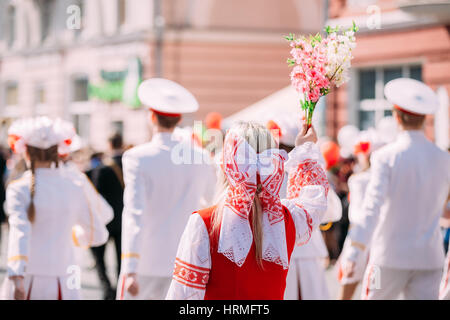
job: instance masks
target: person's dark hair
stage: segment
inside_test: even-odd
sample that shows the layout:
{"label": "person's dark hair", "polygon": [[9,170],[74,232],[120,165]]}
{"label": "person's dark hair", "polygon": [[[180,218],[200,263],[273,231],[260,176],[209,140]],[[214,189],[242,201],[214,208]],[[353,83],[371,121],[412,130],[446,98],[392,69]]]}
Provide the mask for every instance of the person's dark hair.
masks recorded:
{"label": "person's dark hair", "polygon": [[112,149],[116,150],[118,149],[122,149],[123,145],[123,139],[121,134],[120,133],[116,133],[110,137],[109,140],[110,145]]}
{"label": "person's dark hair", "polygon": [[35,210],[34,199],[36,186],[35,169],[35,165],[36,161],[43,162],[49,162],[54,163],[57,168],[58,166],[58,146],[56,145],[47,149],[43,149],[30,146],[27,146],[27,152],[29,156],[31,165],[31,177],[30,198],[31,196],[30,204],[27,211],[27,215],[30,222],[34,222],[36,213]]}
{"label": "person's dark hair", "polygon": [[291,152],[294,148],[294,146],[287,145],[280,142],[279,145],[279,149],[285,150],[287,153]]}
{"label": "person's dark hair", "polygon": [[394,108],[394,112],[398,115],[401,123],[405,128],[419,129],[423,126],[425,119],[425,115],[418,115],[410,113]]}
{"label": "person's dark hair", "polygon": [[181,120],[181,116],[166,116],[155,113],[157,120],[158,124],[162,127],[167,129],[171,129],[175,127],[180,121]]}
{"label": "person's dark hair", "polygon": [[95,152],[91,154],[90,159],[91,160],[97,159],[100,160],[103,158],[103,153],[101,152]]}

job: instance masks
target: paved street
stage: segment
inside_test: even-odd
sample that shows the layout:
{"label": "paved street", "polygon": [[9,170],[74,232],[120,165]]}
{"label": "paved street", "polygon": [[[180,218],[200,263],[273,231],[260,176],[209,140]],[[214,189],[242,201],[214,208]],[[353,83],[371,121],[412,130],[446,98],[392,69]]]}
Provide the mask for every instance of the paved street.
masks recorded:
{"label": "paved street", "polygon": [[[88,250],[81,249],[77,249],[77,259],[82,267],[82,293],[84,299],[91,300],[101,299],[102,295],[99,284],[96,272],[93,268],[94,262],[90,253]],[[4,281],[7,249],[7,230],[6,225],[3,225],[2,230],[0,257],[0,283]],[[327,277],[330,294],[333,299],[336,298],[338,286],[336,280],[335,274],[333,269],[328,269],[327,272]],[[115,268],[114,255],[114,249],[111,243],[109,243],[107,248],[106,253],[111,279],[115,278],[114,272]],[[355,296],[359,296],[359,289],[358,292]]]}

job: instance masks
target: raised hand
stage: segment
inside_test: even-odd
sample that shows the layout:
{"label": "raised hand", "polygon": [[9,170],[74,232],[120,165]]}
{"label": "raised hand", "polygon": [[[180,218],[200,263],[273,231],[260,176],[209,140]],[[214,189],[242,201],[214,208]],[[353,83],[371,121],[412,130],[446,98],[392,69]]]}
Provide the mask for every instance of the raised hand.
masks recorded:
{"label": "raised hand", "polygon": [[300,131],[296,138],[295,145],[299,146],[307,142],[311,142],[316,143],[318,139],[317,136],[314,126],[308,127],[306,123],[303,123]]}

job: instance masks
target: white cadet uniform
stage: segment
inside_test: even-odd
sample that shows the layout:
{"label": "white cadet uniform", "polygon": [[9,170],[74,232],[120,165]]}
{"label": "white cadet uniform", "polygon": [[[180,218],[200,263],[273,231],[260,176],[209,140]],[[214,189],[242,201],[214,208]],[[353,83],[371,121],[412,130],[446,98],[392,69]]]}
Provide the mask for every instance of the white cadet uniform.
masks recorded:
{"label": "white cadet uniform", "polygon": [[83,188],[83,191],[88,202],[90,207],[99,217],[102,222],[106,225],[113,220],[114,214],[112,207],[108,203],[99,193],[86,174],[79,170],[75,163],[69,161],[64,164],[64,169],[67,170],[67,174],[71,175],[71,179],[78,185]]}
{"label": "white cadet uniform", "polygon": [[437,299],[444,257],[441,233],[439,229],[439,219],[450,188],[450,155],[430,142],[421,131],[403,131],[398,136],[396,141],[373,153],[371,159],[371,176],[363,206],[364,216],[362,222],[351,229],[349,235],[352,245],[345,258],[354,262],[361,252],[361,248],[371,242],[369,264],[366,271],[362,293],[362,299],[395,299],[403,292],[405,299]]}
{"label": "white cadet uniform", "polygon": [[[363,216],[361,215],[364,198],[370,178],[370,169],[362,172],[354,174],[348,179],[349,194],[350,206],[349,204],[348,216],[350,224],[350,229],[359,224],[363,220]],[[336,267],[339,282],[343,285],[358,282],[362,280],[368,262],[369,254],[368,248],[366,248],[363,253],[360,254],[355,262],[355,269],[352,277],[344,277],[341,262],[341,258],[336,262]],[[346,257],[346,250],[350,250],[350,245],[351,241],[347,237],[344,243],[343,250],[340,257]]]}
{"label": "white cadet uniform", "polygon": [[[75,259],[74,244],[85,247],[102,245],[108,240],[108,234],[104,222],[90,205],[82,188],[73,181],[73,175],[61,167],[60,169],[35,169],[36,184],[34,201],[36,212],[35,221],[31,224],[27,216],[27,211],[30,201],[31,172],[27,170],[21,178],[10,183],[7,189],[6,200],[6,206],[10,224],[8,251],[8,276],[20,275],[25,277],[24,285],[27,299],[80,299],[80,270]],[[2,299],[13,299],[14,283],[7,277],[2,286],[1,295]]]}
{"label": "white cadet uniform", "polygon": [[[289,269],[286,281],[286,288],[284,298],[286,300],[326,300],[330,299],[325,273],[324,260],[328,257],[328,253],[323,236],[319,228],[313,231],[309,242],[301,246],[295,246],[294,250],[291,257]],[[327,199],[327,210],[321,220],[322,223],[333,222],[339,221],[342,216],[342,206],[340,200],[334,191],[330,188]],[[285,197],[285,184],[284,182],[282,188],[284,192],[280,192],[280,197]]]}
{"label": "white cadet uniform", "polygon": [[[123,157],[123,166],[125,187],[122,235],[122,267],[118,287],[117,299],[164,299],[170,284],[179,240],[190,216],[193,212],[209,205],[214,194],[215,178],[214,168],[205,162],[209,156],[202,149],[193,147],[182,139],[169,133],[159,133],[154,135],[151,142],[138,146],[126,152]],[[126,279],[125,274],[136,273],[139,286],[139,295],[131,296],[126,290]],[[182,160],[183,154],[186,158]]]}

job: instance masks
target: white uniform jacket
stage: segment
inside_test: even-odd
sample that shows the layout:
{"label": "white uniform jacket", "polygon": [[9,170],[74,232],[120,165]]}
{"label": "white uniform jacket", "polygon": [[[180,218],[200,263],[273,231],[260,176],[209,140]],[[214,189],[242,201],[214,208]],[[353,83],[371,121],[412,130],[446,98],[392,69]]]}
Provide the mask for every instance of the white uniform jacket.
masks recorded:
{"label": "white uniform jacket", "polygon": [[442,209],[449,193],[450,183],[450,155],[440,149],[427,139],[421,131],[402,131],[396,141],[373,153],[371,160],[371,177],[367,189],[363,207],[363,220],[352,228],[349,236],[353,244],[346,258],[354,261],[361,252],[362,245],[367,245],[373,237],[370,250],[370,262],[381,266],[401,269],[426,270],[442,268],[444,261],[444,253],[442,243],[442,236],[439,229],[439,219],[442,214]]}
{"label": "white uniform jacket", "polygon": [[64,165],[64,167],[68,172],[68,173],[73,175],[73,181],[81,187],[82,187],[87,200],[90,206],[100,218],[105,225],[112,221],[114,214],[112,207],[108,203],[99,193],[86,174],[80,171],[74,163],[69,162]]}
{"label": "white uniform jacket", "polygon": [[364,199],[368,184],[370,180],[370,169],[362,172],[351,175],[348,181],[349,193],[349,209],[348,216],[350,224],[353,225],[359,224],[363,219],[362,212]]}
{"label": "white uniform jacket", "polygon": [[82,188],[74,182],[72,175],[62,168],[60,169],[37,169],[35,173],[35,193],[34,202],[36,211],[35,220],[32,224],[28,219],[27,212],[30,202],[31,171],[26,171],[21,179],[11,182],[8,186],[6,196],[6,206],[9,217],[8,276],[29,274],[39,276],[62,277],[66,276],[71,272],[69,267],[76,265],[74,253],[74,243],[80,246],[97,246],[106,242],[108,238],[108,233],[105,227],[105,223],[90,205]]}
{"label": "white uniform jacket", "polygon": [[211,160],[206,152],[176,138],[169,133],[159,133],[154,135],[151,142],[136,147],[126,152],[123,157],[123,166],[125,187],[124,196],[124,209],[122,219],[122,274],[131,273],[148,276],[168,277],[172,274],[178,243],[191,213],[209,205],[214,193],[216,179],[213,166],[209,164]]}
{"label": "white uniform jacket", "polygon": [[[362,172],[354,174],[348,179],[349,197],[350,202],[348,214],[350,225],[350,229],[355,227],[355,225],[360,224],[364,220],[363,213],[363,204],[368,184],[370,180],[370,169]],[[368,262],[369,250],[367,245],[363,253],[359,254],[355,262],[355,269],[352,278],[344,277],[344,268],[342,265],[342,259],[346,257],[348,250],[351,250],[351,241],[348,236],[345,241],[341,255],[336,264],[337,278],[342,285],[358,282],[362,280]]]}

